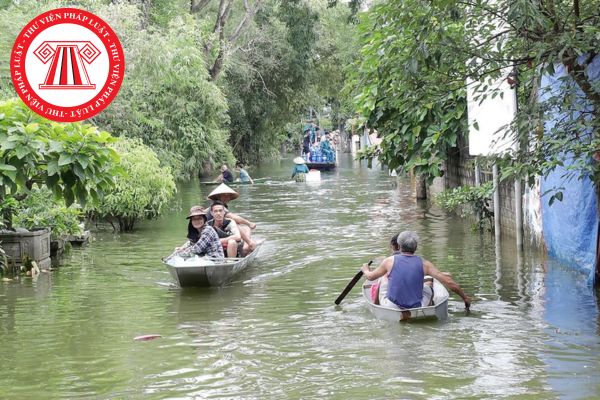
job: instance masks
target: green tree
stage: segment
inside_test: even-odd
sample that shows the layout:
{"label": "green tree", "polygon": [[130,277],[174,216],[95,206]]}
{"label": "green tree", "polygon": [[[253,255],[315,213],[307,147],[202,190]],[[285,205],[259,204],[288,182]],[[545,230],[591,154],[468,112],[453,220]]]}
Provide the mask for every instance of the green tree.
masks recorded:
{"label": "green tree", "polygon": [[455,77],[464,72],[463,60],[453,52],[451,44],[458,43],[464,39],[463,24],[459,21],[448,21],[433,12],[430,3],[421,0],[397,1],[391,0],[376,6],[363,16],[359,29],[362,47],[350,85],[356,90],[355,100],[362,122],[371,128],[375,128],[382,139],[380,146],[368,148],[360,156],[371,160],[377,157],[392,169],[404,168],[431,178],[441,175],[442,162],[447,158],[448,151],[457,144],[458,137],[466,131],[466,106],[464,84],[456,82]]}
{"label": "green tree", "polygon": [[[144,142],[155,150],[162,162],[171,167],[176,177],[187,178],[195,176],[203,169],[211,169],[223,163],[232,163],[234,159],[228,140],[227,123],[227,101],[220,89],[209,78],[202,50],[197,47],[201,36],[195,21],[190,16],[176,17],[167,28],[154,30],[139,30],[139,22],[132,22],[139,18],[139,10],[123,8],[120,12],[121,18],[113,20],[118,32],[122,32],[128,66],[126,76],[118,98],[102,113],[95,119],[98,124],[121,136],[141,138]],[[134,17],[125,18],[130,12]]]}
{"label": "green tree", "polygon": [[354,115],[354,110],[351,91],[343,91],[350,74],[352,65],[360,48],[358,38],[356,25],[349,22],[350,12],[347,7],[338,6],[319,10],[320,23],[317,27],[317,35],[318,39],[315,51],[315,57],[317,61],[310,77],[310,89],[312,93],[311,99],[317,99],[321,102],[309,104],[316,109],[320,109],[325,105],[329,105],[331,109],[332,130],[345,126],[345,121]]}
{"label": "green tree", "polygon": [[[440,109],[427,126],[414,125],[414,135],[423,139],[412,143],[401,129],[384,129],[379,132],[390,142],[396,140],[406,146],[407,152],[398,155],[394,146],[382,147],[381,157],[388,161],[398,160],[398,164],[409,166],[412,160],[430,169],[425,163],[427,155],[438,157],[440,153],[422,151],[430,143],[446,142],[451,145],[458,129],[433,129],[465,113],[461,103],[467,77],[474,80],[481,99],[499,94],[489,88],[493,82],[507,77],[507,69],[515,69],[519,78],[519,111],[512,126],[503,128],[504,136],[522,144],[519,151],[503,156],[503,176],[533,177],[549,173],[572,158],[573,164],[568,167],[568,174],[582,178],[591,175],[596,183],[600,182],[598,163],[590,161],[600,149],[598,113],[600,106],[600,81],[594,78],[589,67],[597,58],[600,45],[600,1],[566,1],[502,0],[491,2],[464,0],[408,1],[388,0],[368,11],[365,19],[374,32],[363,31],[363,63],[356,80],[365,86],[357,99],[358,107],[367,121],[380,128],[380,121],[392,107],[381,107],[393,101],[412,105],[411,100],[418,99],[420,104],[428,104],[427,100],[444,99],[449,107]],[[565,74],[558,77],[562,84],[561,91],[540,90],[540,82],[544,74],[554,75],[557,66],[562,66]],[[409,76],[420,84],[405,89],[403,76]],[[387,119],[395,119],[403,125],[406,113],[394,113]],[[381,69],[375,62],[378,56],[384,64]],[[422,111],[417,108],[413,113],[421,119]]]}
{"label": "green tree", "polygon": [[240,52],[233,59],[237,68],[227,68],[225,75],[225,91],[230,104],[231,130],[231,143],[237,156],[246,161],[256,162],[278,156],[281,144],[286,140],[285,125],[291,120],[295,120],[314,95],[309,89],[309,80],[314,63],[313,49],[316,41],[315,26],[318,22],[318,15],[307,4],[295,1],[280,4],[272,2],[264,6],[255,18],[255,24],[249,32],[252,36],[252,51]]}
{"label": "green tree", "polygon": [[10,100],[0,103],[0,198],[4,207],[4,225],[11,229],[15,203],[6,200],[11,199],[20,201],[27,197],[34,186],[47,186],[57,198],[63,198],[68,206],[76,200],[84,205],[89,195],[96,200],[113,185],[113,178],[118,172],[119,157],[108,145],[114,140],[108,132],[98,130],[95,126],[78,123],[62,124],[53,122],[43,118],[33,112],[20,100]]}
{"label": "green tree", "polygon": [[[231,163],[234,159],[228,140],[227,123],[227,102],[221,90],[210,79],[202,46],[205,34],[197,21],[190,17],[187,7],[177,3],[168,14],[160,14],[166,6],[166,2],[147,2],[131,1],[132,4],[101,2],[90,0],[75,3],[99,15],[109,23],[118,34],[124,48],[126,59],[125,78],[119,94],[115,101],[91,122],[119,136],[138,137],[154,149],[165,164],[171,166],[177,178],[188,178],[196,175],[201,169],[210,169],[224,162]],[[62,6],[61,2],[38,2],[25,0],[0,11],[0,48],[8,53],[20,29],[34,16],[48,9]],[[14,93],[10,79],[7,57],[0,59],[0,70],[7,73],[0,75],[0,96],[13,97]]]}
{"label": "green tree", "polygon": [[121,156],[121,166],[125,173],[115,179],[115,186],[109,191],[97,202],[88,205],[86,210],[95,217],[109,221],[113,226],[117,223],[120,231],[129,231],[133,230],[135,223],[141,219],[148,218],[155,218],[160,215],[175,193],[176,189],[174,179],[168,167],[161,167],[160,162],[153,150],[142,143],[140,139],[121,138],[112,146]]}

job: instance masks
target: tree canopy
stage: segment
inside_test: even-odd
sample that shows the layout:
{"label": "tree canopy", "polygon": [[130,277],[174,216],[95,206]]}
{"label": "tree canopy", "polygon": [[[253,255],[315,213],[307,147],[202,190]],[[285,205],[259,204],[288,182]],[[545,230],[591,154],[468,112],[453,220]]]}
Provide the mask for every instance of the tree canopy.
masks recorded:
{"label": "tree canopy", "polygon": [[[281,146],[289,138],[284,126],[291,121],[297,121],[308,106],[321,107],[326,103],[344,103],[340,98],[344,69],[349,62],[351,31],[346,23],[349,12],[343,7],[326,9],[327,1],[233,0],[150,1],[142,0],[115,1],[77,0],[70,5],[85,8],[105,19],[117,33],[122,43],[126,58],[125,78],[117,99],[102,113],[90,122],[119,136],[140,138],[156,151],[162,163],[171,167],[176,178],[188,178],[202,171],[209,171],[221,163],[231,163],[236,159],[254,163],[277,157]],[[45,10],[65,6],[61,1],[38,2],[30,0],[0,4],[0,50],[8,54],[18,32],[32,18]],[[0,97],[7,98],[13,97],[6,59],[0,59],[0,71],[4,71],[0,83]]]}
{"label": "tree canopy", "polygon": [[[599,150],[597,114],[600,106],[600,81],[592,76],[589,67],[597,58],[600,41],[600,2],[509,0],[490,2],[463,0],[410,1],[388,0],[380,3],[361,15],[361,56],[353,83],[361,88],[355,101],[366,123],[377,129],[384,140],[379,154],[373,151],[365,153],[366,158],[379,157],[392,166],[416,167],[417,171],[433,177],[439,174],[437,166],[443,158],[443,147],[453,146],[457,134],[465,134],[464,108],[464,93],[467,77],[475,81],[476,89],[485,92],[493,81],[508,77],[506,71],[513,69],[519,78],[518,87],[519,111],[514,123],[504,128],[504,134],[522,145],[519,151],[504,155],[504,176],[532,177],[549,173],[570,158],[574,160],[571,170],[574,176],[583,177],[591,174],[599,182],[598,163],[589,163]],[[542,91],[540,84],[544,75],[554,75],[558,65],[566,72],[558,78],[563,83],[560,91]],[[493,91],[480,97],[494,96]],[[559,123],[548,124],[553,119]]]}

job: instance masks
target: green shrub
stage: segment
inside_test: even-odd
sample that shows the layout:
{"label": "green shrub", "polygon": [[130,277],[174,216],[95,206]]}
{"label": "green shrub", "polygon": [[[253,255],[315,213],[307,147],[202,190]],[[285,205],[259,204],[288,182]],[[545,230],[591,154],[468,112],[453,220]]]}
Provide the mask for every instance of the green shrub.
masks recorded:
{"label": "green shrub", "polygon": [[[20,202],[26,198],[34,187],[48,187],[56,198],[62,198],[68,206],[77,200],[81,204],[85,204],[88,197],[97,198],[112,185],[114,176],[120,173],[116,167],[119,155],[107,145],[114,140],[108,132],[104,132],[91,125],[79,123],[57,123],[46,119],[34,113],[20,100],[0,101],[0,198],[7,199],[12,198]],[[9,230],[12,226],[14,206],[3,207],[4,224]]]}
{"label": "green shrub", "polygon": [[458,212],[463,218],[467,215],[475,215],[478,220],[478,227],[481,231],[485,228],[486,223],[489,223],[489,230],[493,226],[492,221],[494,215],[493,210],[490,206],[491,199],[493,192],[493,182],[488,182],[479,186],[471,186],[467,185],[444,191],[434,197],[434,202],[449,212]]}
{"label": "green shrub", "polygon": [[15,226],[30,229],[38,227],[50,227],[52,230],[52,238],[55,239],[64,235],[80,235],[84,233],[81,224],[83,213],[79,204],[73,204],[67,207],[62,199],[53,199],[52,192],[45,187],[38,189],[34,189],[27,198],[18,205],[13,222]]}
{"label": "green shrub", "polygon": [[120,232],[133,230],[136,221],[145,218],[155,218],[160,214],[173,196],[176,190],[175,181],[170,168],[161,166],[156,154],[152,149],[142,143],[141,139],[120,138],[113,146],[121,158],[121,166],[124,171],[123,176],[116,177],[114,187],[106,193],[100,201],[87,207],[86,210],[98,218],[105,219],[115,227],[114,222],[118,223]]}

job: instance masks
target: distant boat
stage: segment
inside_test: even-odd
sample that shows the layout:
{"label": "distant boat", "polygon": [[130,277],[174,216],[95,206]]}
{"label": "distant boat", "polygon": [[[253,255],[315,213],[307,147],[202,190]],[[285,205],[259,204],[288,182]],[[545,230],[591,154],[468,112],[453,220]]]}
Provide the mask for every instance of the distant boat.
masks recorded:
{"label": "distant boat", "polygon": [[[236,180],[237,181],[229,182],[225,182],[205,181],[201,181],[200,184],[207,185],[220,185],[221,183],[225,183],[229,186],[236,185],[245,185],[252,184],[249,182],[244,182]],[[261,183],[265,183],[271,177],[264,177],[260,178],[253,178],[254,184]]]}
{"label": "distant boat", "polygon": [[371,286],[376,282],[367,280],[362,287],[363,296],[367,302],[369,308],[376,318],[396,322],[415,319],[437,318],[442,320],[448,318],[448,304],[449,294],[446,288],[439,281],[435,280],[433,288],[434,293],[433,300],[434,304],[433,306],[414,308],[402,310],[387,307],[380,305],[374,304],[371,297]]}
{"label": "distant boat", "polygon": [[195,256],[187,258],[176,256],[170,257],[163,262],[168,266],[170,274],[176,281],[180,287],[203,287],[220,286],[228,282],[247,268],[254,260],[263,242],[264,241],[260,241],[253,252],[242,258],[226,258],[221,261],[214,261],[209,258]]}
{"label": "distant boat", "polygon": [[336,161],[329,161],[331,162],[323,161],[316,162],[311,161],[307,161],[306,164],[309,169],[325,170],[325,171],[334,169],[338,166]]}

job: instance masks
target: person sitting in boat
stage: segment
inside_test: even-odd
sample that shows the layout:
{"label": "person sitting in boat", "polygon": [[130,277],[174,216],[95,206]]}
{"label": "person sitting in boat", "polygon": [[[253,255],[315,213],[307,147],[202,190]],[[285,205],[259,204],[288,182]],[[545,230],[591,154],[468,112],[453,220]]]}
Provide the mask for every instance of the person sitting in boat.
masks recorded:
{"label": "person sitting in boat", "polygon": [[230,183],[234,181],[234,179],[233,175],[230,170],[229,171],[227,164],[226,166],[225,164],[221,166],[221,174],[217,177],[216,181],[221,183],[225,182],[229,182]]}
{"label": "person sitting in boat", "polygon": [[227,253],[227,257],[239,257],[238,249],[242,250],[242,246],[246,246],[246,250],[239,253],[246,253],[247,249],[247,245],[244,245],[241,238],[239,230],[235,221],[225,217],[225,208],[222,202],[216,201],[210,206],[213,219],[207,223],[214,228],[219,238],[221,245]]}
{"label": "person sitting in boat", "polygon": [[224,254],[222,246],[217,233],[214,228],[206,224],[207,220],[207,214],[202,206],[193,206],[190,210],[189,214],[187,218],[189,220],[188,227],[188,232],[187,236],[188,240],[184,245],[175,249],[178,255],[182,257],[190,257],[194,255],[205,256],[220,260],[224,260]]}
{"label": "person sitting in boat", "polygon": [[305,174],[309,173],[309,170],[305,163],[304,159],[301,157],[296,157],[293,161],[295,165],[292,174],[291,178],[294,179],[295,177],[296,182],[303,182],[307,179],[306,178]]}
{"label": "person sitting in boat", "polygon": [[[379,304],[387,297],[388,281],[388,274],[386,274],[371,286],[371,296],[374,304]],[[434,293],[433,288],[433,279],[430,275],[425,275],[423,281],[423,295],[422,302],[423,306],[429,306],[433,305],[433,297]],[[390,246],[393,255],[401,253],[397,240],[399,234],[395,234],[390,241]],[[449,275],[446,271],[441,273]]]}
{"label": "person sitting in boat", "polygon": [[322,137],[320,145],[321,151],[324,156],[326,161],[330,162],[334,161],[335,157],[335,154],[330,144],[329,140],[327,136],[329,134],[326,134],[326,135]]}
{"label": "person sitting in boat", "polygon": [[[371,297],[374,304],[381,304],[381,301],[386,297],[388,284],[388,274],[384,274],[382,277],[371,286]],[[399,247],[397,242],[398,234],[395,234],[390,241],[390,247],[392,251],[392,254],[399,254]]]}
{"label": "person sitting in boat", "polygon": [[380,302],[382,306],[400,309],[418,308],[429,304],[423,304],[423,284],[425,275],[429,275],[439,281],[460,296],[463,300],[467,309],[469,309],[471,301],[470,297],[466,295],[459,285],[447,274],[441,272],[429,261],[414,254],[417,248],[418,238],[416,232],[404,231],[399,234],[397,240],[400,252],[385,259],[375,270],[371,271],[366,263],[361,269],[367,279],[374,280],[388,274],[388,283],[387,294]]}
{"label": "person sitting in boat", "polygon": [[236,166],[236,171],[239,173],[240,177],[240,182],[254,184],[254,182],[248,173],[244,168],[243,164],[241,163],[237,163]]}
{"label": "person sitting in boat", "polygon": [[[252,230],[256,228],[256,223],[250,221],[238,214],[231,212],[228,205],[230,201],[238,198],[239,194],[225,184],[221,184],[210,193],[207,197],[212,202],[219,201],[225,206],[225,217],[233,220],[237,223],[241,238],[248,245],[248,249],[250,252],[254,250],[257,244],[252,238]],[[214,218],[208,206],[207,211],[209,222]]]}

